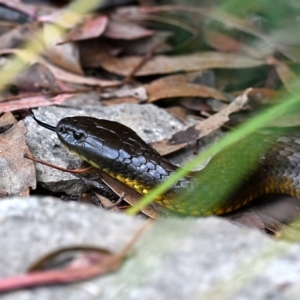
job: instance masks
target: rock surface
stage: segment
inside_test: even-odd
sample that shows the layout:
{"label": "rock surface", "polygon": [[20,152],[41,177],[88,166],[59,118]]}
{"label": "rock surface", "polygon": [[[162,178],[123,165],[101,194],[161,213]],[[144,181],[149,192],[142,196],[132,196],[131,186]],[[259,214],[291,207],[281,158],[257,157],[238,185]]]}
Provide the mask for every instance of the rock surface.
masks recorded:
{"label": "rock surface", "polygon": [[[62,286],[41,287],[30,290],[22,290],[2,295],[1,300],[62,299],[74,300],[97,299],[124,299],[128,300],[143,299],[147,300],[160,299],[184,300],[189,299],[213,299],[248,300],[257,299],[288,300],[300,298],[300,261],[299,256],[300,246],[276,241],[254,230],[239,227],[219,218],[160,219],[138,240],[122,268],[116,272],[84,282]],[[122,249],[144,222],[139,218],[104,211],[88,205],[62,202],[54,198],[17,198],[0,202],[0,242],[1,246],[0,267],[0,278],[24,272],[35,260],[53,250],[72,245],[95,245],[116,252]]]}

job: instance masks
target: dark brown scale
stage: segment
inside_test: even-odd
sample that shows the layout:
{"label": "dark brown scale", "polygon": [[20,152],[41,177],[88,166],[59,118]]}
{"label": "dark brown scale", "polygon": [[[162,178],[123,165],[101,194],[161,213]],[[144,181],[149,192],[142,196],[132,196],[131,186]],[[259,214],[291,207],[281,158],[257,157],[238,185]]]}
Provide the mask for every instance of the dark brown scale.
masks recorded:
{"label": "dark brown scale", "polygon": [[[297,128],[293,128],[291,133],[288,129],[272,129],[253,134],[228,147],[223,151],[214,156],[204,170],[194,173],[195,180],[191,177],[185,177],[170,188],[168,192],[155,200],[159,204],[180,214],[193,215],[223,214],[245,205],[260,195],[270,193],[284,193],[300,197],[300,133]],[[100,120],[88,117],[74,117],[63,119],[57,124],[56,131],[61,142],[71,151],[78,155],[83,159],[136,189],[140,193],[144,194],[169,177],[177,168],[149,146],[131,129],[119,123],[106,120]]]}

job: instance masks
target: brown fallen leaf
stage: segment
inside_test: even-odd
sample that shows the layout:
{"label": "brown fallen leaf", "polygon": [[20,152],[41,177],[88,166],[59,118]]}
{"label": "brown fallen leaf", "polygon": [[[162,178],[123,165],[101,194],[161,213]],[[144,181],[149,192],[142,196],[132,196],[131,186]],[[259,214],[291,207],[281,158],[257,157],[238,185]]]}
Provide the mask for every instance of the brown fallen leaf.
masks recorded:
{"label": "brown fallen leaf", "polygon": [[105,87],[114,86],[120,82],[116,81],[113,81],[103,80],[91,77],[77,75],[64,70],[52,64],[44,59],[40,57],[39,59],[38,57],[38,62],[42,64],[50,70],[56,78],[66,82],[70,82],[70,83],[86,85]]}
{"label": "brown fallen leaf", "polygon": [[[236,69],[260,66],[266,64],[266,61],[251,58],[246,56],[228,53],[208,52],[199,52],[194,54],[175,56],[170,56],[158,55],[147,61],[138,71],[134,76],[142,76],[160,74],[165,74],[186,71],[184,72],[197,71],[218,68],[227,68]],[[140,61],[140,57],[134,56],[126,56],[119,59],[109,55],[104,49],[96,55],[91,56],[85,55],[82,59],[82,65],[86,67],[102,67],[106,70],[113,73],[125,76],[129,74],[138,63]]]}
{"label": "brown fallen leaf", "polygon": [[[140,194],[123,183],[115,179],[103,172],[97,172],[99,176],[115,193],[121,197],[122,195],[125,201],[131,205],[134,206],[138,203],[142,196],[141,194]],[[155,219],[159,218],[159,214],[153,206],[149,205],[149,206],[143,209],[142,210],[143,213],[148,216],[154,219]]]}
{"label": "brown fallen leaf", "polygon": [[207,44],[213,48],[219,51],[226,52],[239,52],[241,46],[241,42],[231,37],[224,34],[207,28],[203,28],[204,38]]}
{"label": "brown fallen leaf", "polygon": [[[106,101],[105,104],[109,105],[119,103],[118,98],[122,97],[124,102],[137,103],[133,98],[137,98],[141,101],[154,102],[158,100],[170,98],[181,97],[195,97],[212,98],[219,99],[223,101],[228,101],[228,97],[223,93],[213,88],[203,85],[195,83],[191,83],[192,80],[199,75],[199,72],[191,72],[191,73],[176,75],[165,76],[165,77],[152,81],[150,84],[146,84],[141,87],[130,90],[127,92],[123,88],[119,90],[110,92],[103,94],[105,98],[111,98],[110,101]],[[136,94],[137,91],[145,91],[146,92]]]}
{"label": "brown fallen leaf", "polygon": [[25,136],[27,129],[22,120],[20,121],[7,130],[7,131],[0,135],[0,163],[1,167],[0,178],[0,190],[6,192],[10,196],[18,195],[27,196],[29,195],[29,188],[36,189],[36,177],[34,163],[24,158],[25,153],[30,153],[29,149],[26,143]]}
{"label": "brown fallen leaf", "polygon": [[71,250],[72,248],[62,249],[49,254],[33,266],[30,273],[13,276],[6,278],[0,279],[0,293],[11,291],[18,289],[37,287],[43,285],[63,284],[77,282],[83,280],[117,271],[122,265],[128,253],[142,233],[152,224],[152,220],[146,222],[135,234],[133,238],[129,242],[119,253],[112,253],[95,247],[81,246],[83,247],[77,246],[73,249],[79,249],[97,252],[98,255],[94,255],[86,258],[84,262],[79,262],[79,264],[72,265],[64,269],[60,270],[36,271],[31,271],[36,269],[43,265],[43,261],[47,260],[47,258],[52,259],[58,254]]}
{"label": "brown fallen leaf", "polygon": [[0,103],[0,113],[5,112],[13,111],[17,110],[24,109],[32,108],[42,106],[48,106],[56,104],[60,104],[68,99],[73,96],[71,95],[66,93],[62,93],[62,94],[49,98],[48,96],[44,95],[28,97],[25,97],[19,100],[16,100],[4,102]]}
{"label": "brown fallen leaf", "polygon": [[[63,41],[60,33],[61,29],[60,28],[56,28],[52,26],[45,26],[43,29],[43,41],[47,47],[47,48],[43,55],[48,61],[65,70],[78,75],[84,75],[80,64],[80,57],[78,45],[74,42],[64,43],[62,44]],[[57,30],[57,33],[52,31]]]}
{"label": "brown fallen leaf", "polygon": [[105,31],[107,27],[108,23],[108,17],[105,15],[90,15],[85,17],[83,22],[74,28],[68,33],[64,39],[64,42],[74,41],[78,41],[88,39],[95,38],[103,34]]}
{"label": "brown fallen leaf", "polygon": [[[121,82],[117,81],[113,81],[103,80],[92,77],[78,75],[67,71],[52,64],[45,59],[42,58],[42,57],[38,57],[36,62],[37,62],[43,65],[50,70],[55,77],[56,78],[62,81],[78,84],[95,86],[106,87],[115,86]],[[19,49],[4,49],[0,50],[0,55],[10,54],[14,54],[22,56],[25,52]]]}
{"label": "brown fallen leaf", "polygon": [[227,106],[217,113],[213,115],[207,119],[196,124],[183,131],[177,133],[170,138],[172,139],[164,139],[157,142],[151,143],[151,146],[162,155],[165,155],[176,151],[186,146],[191,141],[193,141],[202,137],[221,127],[225,123],[229,120],[229,115],[242,109],[247,105],[248,99],[248,94],[252,89],[247,89],[243,94],[239,96]]}
{"label": "brown fallen leaf", "polygon": [[186,76],[185,74],[181,75],[167,76],[160,79],[154,81],[149,84],[144,85],[147,91],[148,97],[149,97],[147,102],[153,102],[162,99],[177,97],[200,97],[207,98],[211,97],[217,99],[224,100],[224,101],[228,100],[223,93],[213,88],[203,85],[190,83],[190,76]]}
{"label": "brown fallen leaf", "polygon": [[48,68],[38,63],[35,63],[18,75],[14,81],[14,85],[15,85],[19,93],[22,92],[31,92],[55,91],[59,90],[59,86],[55,83],[55,78]]}
{"label": "brown fallen leaf", "polygon": [[183,107],[179,106],[174,106],[166,108],[167,111],[182,122],[184,124],[186,124],[186,111]]}
{"label": "brown fallen leaf", "polygon": [[17,122],[17,121],[13,115],[12,113],[8,112],[4,114],[3,114],[0,119],[0,125],[1,133],[5,132],[8,129]]}
{"label": "brown fallen leaf", "polygon": [[103,207],[103,208],[107,209],[111,211],[117,212],[121,212],[121,209],[118,208],[118,206],[115,206],[114,203],[107,198],[102,195],[95,193],[95,194],[97,198],[100,202]]}

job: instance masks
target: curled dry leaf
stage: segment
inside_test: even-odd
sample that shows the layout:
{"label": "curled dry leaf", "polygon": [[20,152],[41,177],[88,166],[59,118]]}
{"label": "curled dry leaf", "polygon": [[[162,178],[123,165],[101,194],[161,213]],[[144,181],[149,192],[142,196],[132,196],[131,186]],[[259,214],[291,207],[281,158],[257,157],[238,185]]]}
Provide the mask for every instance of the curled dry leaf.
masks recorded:
{"label": "curled dry leaf", "polygon": [[[171,56],[158,55],[147,61],[135,74],[135,76],[142,76],[160,74],[165,74],[185,71],[187,72],[204,70],[216,68],[227,68],[236,69],[260,66],[266,64],[266,61],[255,59],[249,57],[236,54],[212,52],[202,52],[187,55]],[[83,66],[90,67],[102,67],[110,72],[125,76],[129,74],[139,62],[142,58],[135,56],[128,56],[120,58],[111,57],[106,51],[101,51],[96,55],[92,56],[85,55],[82,59]]]}
{"label": "curled dry leaf", "polygon": [[248,94],[252,89],[247,89],[243,94],[239,96],[233,101],[219,112],[213,115],[207,119],[196,124],[188,128],[187,130],[179,132],[173,135],[171,139],[166,139],[156,142],[155,142],[150,145],[162,155],[168,154],[178,150],[186,146],[188,142],[193,141],[202,137],[221,127],[225,123],[229,120],[229,115],[234,112],[240,111],[242,109],[247,105],[248,99]]}
{"label": "curled dry leaf", "polygon": [[25,140],[25,134],[27,133],[27,129],[23,122],[20,121],[5,132],[0,135],[0,163],[1,167],[0,178],[0,190],[7,192],[9,196],[18,195],[29,196],[29,187],[35,189],[36,185],[36,176],[33,162],[23,158],[25,154],[30,152]]}

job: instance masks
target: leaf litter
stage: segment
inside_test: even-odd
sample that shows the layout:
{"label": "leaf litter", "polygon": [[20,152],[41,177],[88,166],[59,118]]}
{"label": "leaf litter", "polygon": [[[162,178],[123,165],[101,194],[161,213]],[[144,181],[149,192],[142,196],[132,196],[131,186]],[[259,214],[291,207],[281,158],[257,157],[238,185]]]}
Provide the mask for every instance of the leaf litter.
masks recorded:
{"label": "leaf litter", "polygon": [[[292,65],[299,61],[299,49],[297,44],[290,45],[278,42],[251,21],[215,9],[193,8],[185,6],[158,6],[148,7],[134,6],[127,8],[119,7],[109,13],[98,11],[84,17],[75,27],[71,25],[64,37],[44,31],[44,42],[49,42],[53,46],[31,62],[29,70],[39,66],[35,72],[22,74],[12,83],[17,89],[17,96],[8,89],[1,95],[0,112],[21,111],[28,108],[50,105],[62,105],[76,91],[96,90],[106,106],[117,102],[132,101],[139,103],[147,101],[170,109],[176,107],[176,113],[184,123],[186,115],[192,112],[199,118],[203,109],[211,116],[168,139],[151,144],[163,155],[173,152],[227,124],[231,114],[255,109],[260,106],[274,103],[278,94],[288,91],[293,92],[297,77]],[[5,113],[0,120],[3,124],[1,149],[3,178],[0,190],[11,195],[30,195],[30,188],[35,189],[35,174],[32,162],[23,158],[25,153],[30,154],[25,142],[26,129],[22,121],[7,124],[3,118],[11,118]],[[23,25],[12,22],[13,26],[1,35],[1,58],[9,62],[12,54],[18,55],[20,45],[49,22],[55,24],[64,11],[50,6],[46,9],[16,1],[9,5],[10,0],[0,2],[28,15],[29,21]],[[30,278],[23,286],[27,286],[88,278],[88,274],[98,275],[117,270],[122,263],[123,258],[110,253],[105,263],[94,269],[79,270],[76,276],[71,268],[64,273],[39,274]],[[168,42],[176,37],[176,31],[172,32],[170,27],[159,29],[153,24],[164,20],[184,31],[199,37],[199,32],[204,32],[203,41],[206,45],[200,49],[196,48],[191,51],[172,52],[178,45]],[[220,85],[193,82],[192,77],[206,70],[211,71],[220,83],[219,71],[224,69],[234,71],[247,70],[249,77],[237,76],[236,82],[231,82],[227,72]],[[173,9],[182,12],[200,15],[204,18],[197,29],[198,24],[188,24],[169,17],[155,15],[156,12],[169,12]],[[241,224],[277,231],[259,213],[246,211],[240,218]],[[201,107],[182,105],[183,97],[200,98],[206,106]],[[126,187],[125,187],[106,177],[105,181],[122,196]],[[126,189],[125,197],[131,205],[141,197]],[[270,85],[267,77],[272,78],[270,68],[274,70],[279,79],[279,85],[275,79]],[[226,30],[211,26],[212,20],[221,23]],[[289,120],[292,125],[299,125],[298,114]],[[248,43],[248,34],[258,39],[257,44]],[[219,101],[223,106],[217,110],[210,101]],[[155,209],[145,213],[154,218],[158,216]],[[256,78],[256,74],[263,74],[268,73],[262,80]],[[275,55],[278,50],[283,56]],[[11,283],[13,287],[18,280]],[[58,26],[66,26],[63,22]],[[242,94],[233,100],[234,96]]]}

